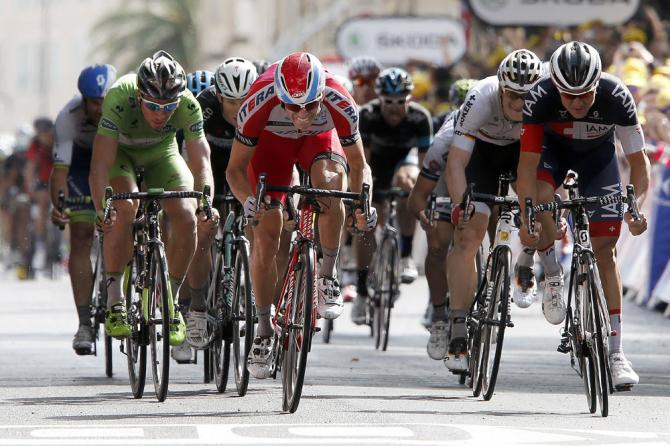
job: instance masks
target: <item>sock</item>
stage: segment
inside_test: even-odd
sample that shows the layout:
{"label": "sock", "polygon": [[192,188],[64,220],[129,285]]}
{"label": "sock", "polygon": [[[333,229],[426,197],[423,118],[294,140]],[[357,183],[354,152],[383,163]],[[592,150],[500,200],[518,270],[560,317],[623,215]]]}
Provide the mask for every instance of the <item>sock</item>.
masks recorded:
{"label": "sock", "polygon": [[455,310],[451,310],[452,328],[452,332],[451,339],[460,338],[458,337],[466,338],[467,334],[466,322],[467,312],[466,310]]}
{"label": "sock", "polygon": [[92,326],[91,315],[91,309],[90,305],[79,305],[76,307],[80,326],[84,325],[89,327]]}
{"label": "sock", "polygon": [[622,352],[621,325],[621,310],[620,309],[616,310],[610,310],[610,323],[612,332],[609,338],[609,346],[610,354],[614,353],[618,353]]}
{"label": "sock", "polygon": [[368,269],[357,270],[357,293],[361,296],[368,296],[367,282],[368,274]]}
{"label": "sock", "polygon": [[270,318],[270,314],[271,304],[263,307],[257,307],[258,325],[257,323],[256,334],[262,338],[268,338],[272,336],[274,332],[271,322]]}
{"label": "sock", "polygon": [[188,287],[190,292],[190,309],[197,311],[202,312],[206,310],[206,302],[208,286],[206,285],[200,288],[194,288]]}
{"label": "sock", "polygon": [[322,252],[323,256],[319,276],[322,277],[334,278],[335,272],[335,266],[337,258],[338,253],[338,249],[329,249],[322,246]]}
{"label": "sock", "polygon": [[445,303],[438,305],[434,305],[433,303],[433,310],[431,322],[436,323],[434,322],[441,321],[446,321],[446,301]]}
{"label": "sock", "polygon": [[556,254],[553,242],[550,246],[544,249],[538,250],[541,262],[544,268],[545,276],[555,276],[559,274],[561,270],[561,268],[557,260]]}
{"label": "sock", "polygon": [[413,240],[413,235],[408,236],[402,235],[401,236],[401,257],[407,257],[411,256],[412,252]]}
{"label": "sock", "polygon": [[120,301],[124,303],[124,298],[122,290],[122,286],[123,280],[122,281],[123,273],[107,273],[106,286],[107,284],[107,309],[110,310],[114,304]]}
{"label": "sock", "polygon": [[173,299],[175,299],[179,294],[179,290],[184,280],[183,276],[180,278],[176,278],[171,275],[169,275],[169,279],[170,287]]}
{"label": "sock", "polygon": [[534,263],[535,248],[523,247],[523,248],[517,259],[517,265],[525,267],[532,267]]}

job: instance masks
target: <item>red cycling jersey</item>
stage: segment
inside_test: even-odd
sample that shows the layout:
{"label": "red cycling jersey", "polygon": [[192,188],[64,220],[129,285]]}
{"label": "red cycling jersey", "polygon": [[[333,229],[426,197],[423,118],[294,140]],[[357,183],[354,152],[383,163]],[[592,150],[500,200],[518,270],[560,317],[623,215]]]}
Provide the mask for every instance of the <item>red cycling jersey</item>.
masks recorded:
{"label": "red cycling jersey", "polygon": [[[346,159],[342,146],[354,145],[360,137],[358,126],[358,111],[355,102],[348,92],[330,73],[326,72],[326,84],[321,107],[310,127],[303,131],[296,129],[275,93],[274,80],[275,64],[260,76],[252,86],[238,113],[236,139],[248,146],[255,147],[255,152],[247,169],[247,173],[250,185],[254,188],[259,174],[266,173],[268,184],[279,186],[290,184],[294,164],[298,164],[304,171],[309,172],[312,165],[316,160],[326,159],[335,161],[346,166]],[[268,194],[277,200],[284,201],[286,194],[273,192]]]}
{"label": "red cycling jersey", "polygon": [[37,140],[33,140],[27,150],[26,157],[27,160],[35,162],[38,170],[37,180],[44,185],[48,184],[53,164],[52,146],[42,146]]}

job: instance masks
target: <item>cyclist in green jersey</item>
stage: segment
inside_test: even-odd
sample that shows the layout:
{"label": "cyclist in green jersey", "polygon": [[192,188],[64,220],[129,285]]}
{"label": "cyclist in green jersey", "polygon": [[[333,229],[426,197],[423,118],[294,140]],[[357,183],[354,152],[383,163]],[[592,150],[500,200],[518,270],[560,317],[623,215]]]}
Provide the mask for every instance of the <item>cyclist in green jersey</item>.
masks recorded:
{"label": "cyclist in green jersey", "polygon": [[[103,113],[94,143],[90,179],[91,192],[97,209],[99,225],[105,234],[104,257],[108,288],[107,315],[105,325],[107,333],[118,338],[128,337],[131,330],[127,320],[122,288],[122,273],[132,254],[132,224],[138,205],[137,201],[115,201],[111,218],[101,222],[103,190],[110,184],[116,192],[129,192],[138,190],[135,174],[137,168],[144,168],[144,188],[162,188],[166,190],[201,190],[205,184],[213,185],[210,161],[210,149],[204,135],[202,111],[197,101],[186,88],[186,75],[179,63],[166,51],[158,51],[140,65],[137,75],[131,74],[121,77],[110,89],[103,103]],[[169,220],[167,255],[171,293],[174,298],[177,294],[196,247],[196,201],[192,199],[163,200],[161,205]],[[170,345],[179,345],[184,341],[185,329],[182,315],[178,311],[170,329]],[[175,137],[178,129],[183,129],[188,163],[180,156]]]}

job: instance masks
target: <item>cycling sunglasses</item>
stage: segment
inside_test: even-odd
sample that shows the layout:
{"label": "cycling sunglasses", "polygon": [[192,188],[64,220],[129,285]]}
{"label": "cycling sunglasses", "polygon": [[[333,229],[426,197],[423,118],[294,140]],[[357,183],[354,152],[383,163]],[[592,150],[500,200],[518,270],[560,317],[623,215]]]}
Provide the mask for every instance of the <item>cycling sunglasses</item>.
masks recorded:
{"label": "cycling sunglasses", "polygon": [[305,104],[290,104],[282,102],[282,106],[287,110],[296,113],[300,111],[301,109],[305,109],[306,111],[311,112],[315,110],[319,106],[321,102],[321,98],[318,99]]}
{"label": "cycling sunglasses", "polygon": [[510,100],[514,101],[521,100],[525,100],[527,93],[520,93],[505,89],[505,93],[508,97]]}
{"label": "cycling sunglasses", "polygon": [[178,107],[180,102],[178,99],[177,101],[165,104],[159,104],[148,100],[142,97],[142,102],[147,109],[153,112],[157,112],[162,111],[169,113],[174,112]]}
{"label": "cycling sunglasses", "polygon": [[561,92],[560,93],[561,96],[565,99],[570,100],[568,101],[573,101],[577,99],[586,99],[593,95],[595,92],[595,90],[591,90],[580,94],[572,94]]}
{"label": "cycling sunglasses", "polygon": [[351,80],[354,86],[365,86],[363,85],[373,86],[375,82],[376,78],[374,77],[367,78],[365,77],[359,77]]}
{"label": "cycling sunglasses", "polygon": [[383,97],[381,98],[384,104],[387,105],[403,105],[407,103],[409,99],[409,95],[405,97],[397,98],[387,97]]}

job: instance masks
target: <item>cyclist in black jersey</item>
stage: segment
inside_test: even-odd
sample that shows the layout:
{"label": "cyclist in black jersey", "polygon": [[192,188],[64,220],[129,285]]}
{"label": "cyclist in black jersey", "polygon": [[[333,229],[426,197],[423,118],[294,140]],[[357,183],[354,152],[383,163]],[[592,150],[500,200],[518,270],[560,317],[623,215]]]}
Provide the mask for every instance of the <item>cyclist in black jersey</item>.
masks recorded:
{"label": "cyclist in black jersey", "polygon": [[[225,174],[235,133],[237,112],[251,85],[258,76],[255,66],[250,62],[240,57],[232,57],[223,61],[213,75],[212,85],[201,91],[196,97],[202,109],[205,135],[211,149],[210,158],[214,182],[214,189],[219,195],[228,190],[225,178]],[[205,348],[209,342],[210,332],[207,322],[206,301],[209,274],[211,269],[211,255],[210,250],[218,225],[218,213],[214,207],[216,217],[207,221],[204,215],[200,216],[197,232],[197,249],[187,273],[186,281],[189,299],[180,303],[189,307],[187,315],[186,338],[187,342],[178,348],[173,348],[173,357],[178,360],[188,361],[192,355],[189,346],[196,348]]]}
{"label": "cyclist in black jersey", "polygon": [[[555,189],[561,185],[568,169],[578,172],[580,193],[584,196],[602,196],[621,193],[621,183],[615,147],[615,136],[620,142],[630,167],[630,183],[634,185],[640,206],[647,193],[650,179],[649,161],[644,151],[644,138],[637,116],[635,103],[629,91],[619,79],[601,71],[601,63],[599,53],[588,44],[574,41],[563,45],[551,56],[550,74],[534,86],[525,101],[517,186],[521,204],[528,197],[541,202],[552,200]],[[621,221],[625,220],[632,235],[639,235],[648,228],[644,216],[638,221],[633,221],[630,213],[623,214],[622,205],[588,206],[592,242],[609,311],[612,333],[609,338],[610,362],[613,383],[616,387],[637,385],[639,378],[623,354],[621,343],[621,318],[622,290],[616,260],[616,243],[620,234]],[[538,232],[531,236],[524,229],[519,232],[525,247],[537,247],[546,275],[545,293],[542,304],[545,316],[550,323],[559,324],[564,320],[566,308],[563,295],[563,272],[556,258],[553,241],[561,235],[551,217],[545,213],[537,216],[540,222]],[[518,261],[519,269],[532,267],[533,252],[524,250]]]}
{"label": "cyclist in black jersey", "polygon": [[[419,171],[416,158],[408,156],[415,146],[418,150],[421,162],[432,141],[432,120],[429,112],[419,104],[409,100],[413,85],[410,75],[406,71],[399,68],[390,68],[381,72],[376,81],[376,91],[380,97],[371,101],[360,109],[360,130],[368,161],[372,170],[374,190],[382,190],[397,186],[409,192],[416,181]],[[363,324],[365,317],[365,308],[367,296],[367,273],[376,244],[373,232],[357,238],[358,284],[358,291],[351,317],[356,324]],[[398,203],[398,218],[401,235],[401,278],[404,283],[410,283],[416,279],[418,274],[411,256],[413,237],[416,225],[416,221],[407,208],[405,198]],[[379,209],[383,208],[378,205],[381,199],[373,194],[373,201]]]}

